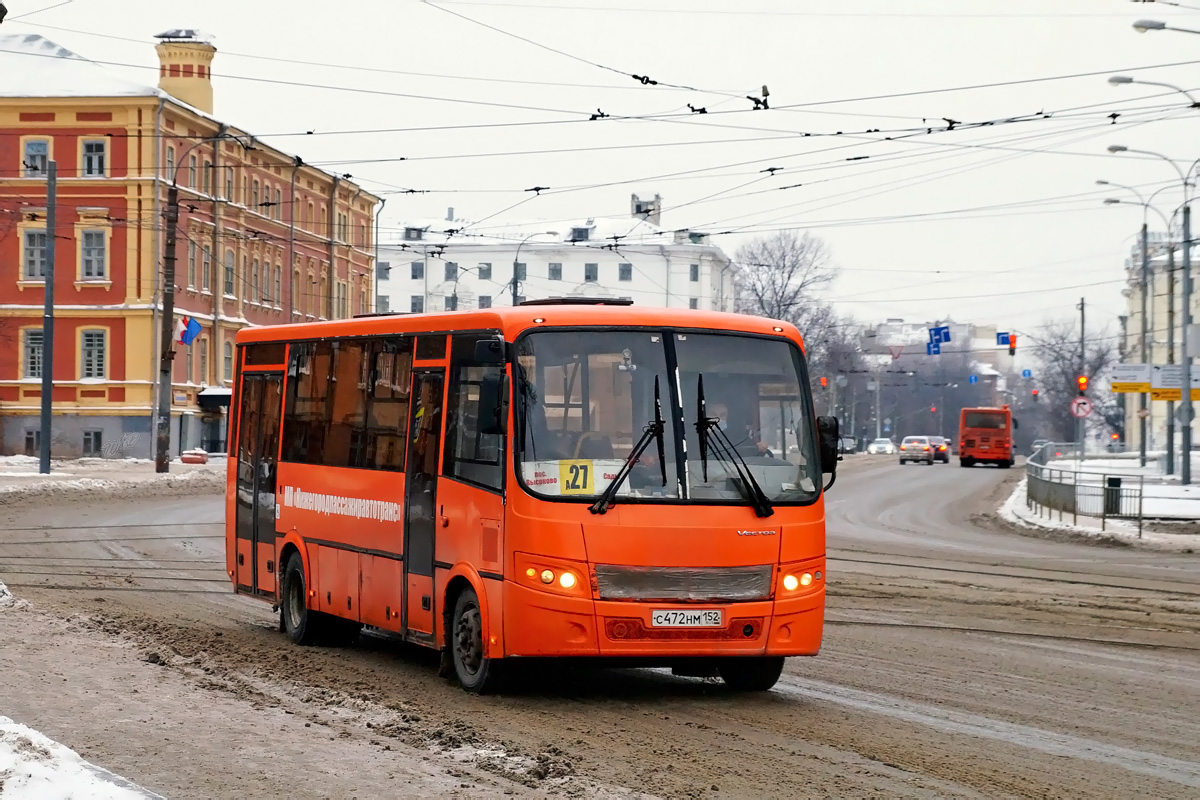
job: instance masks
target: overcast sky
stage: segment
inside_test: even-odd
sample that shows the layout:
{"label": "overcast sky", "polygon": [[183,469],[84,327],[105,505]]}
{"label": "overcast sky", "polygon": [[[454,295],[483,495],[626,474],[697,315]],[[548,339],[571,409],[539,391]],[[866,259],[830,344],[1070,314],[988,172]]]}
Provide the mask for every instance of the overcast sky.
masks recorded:
{"label": "overcast sky", "polygon": [[[1108,74],[1125,73],[1190,89],[1200,86],[1200,36],[1167,31],[1137,34],[1130,24],[1142,17],[1200,29],[1200,13],[1126,0],[485,0],[427,3],[410,0],[216,0],[189,4],[150,0],[9,0],[4,33],[35,31],[132,79],[157,80],[153,35],[174,27],[195,26],[215,36],[215,114],[317,164],[345,173],[389,198],[381,221],[385,239],[405,217],[444,217],[447,207],[487,228],[502,222],[628,215],[631,191],[663,194],[663,227],[733,231],[715,240],[731,254],[745,238],[789,227],[809,230],[827,240],[843,273],[828,298],[860,319],[946,317],[1028,331],[1045,319],[1071,316],[1080,296],[1089,299],[1089,326],[1111,325],[1124,310],[1122,268],[1143,218],[1138,206],[1104,206],[1100,178],[1154,190],[1179,179],[1163,161],[1105,153],[1111,143],[1165,153],[1186,169],[1199,154],[1200,116],[1178,93],[1152,86],[1109,86]],[[1168,215],[1183,199],[1174,187],[1157,196]],[[765,83],[771,110],[750,110]],[[641,85],[628,75],[645,76],[661,85]],[[429,193],[386,195],[402,188]]]}

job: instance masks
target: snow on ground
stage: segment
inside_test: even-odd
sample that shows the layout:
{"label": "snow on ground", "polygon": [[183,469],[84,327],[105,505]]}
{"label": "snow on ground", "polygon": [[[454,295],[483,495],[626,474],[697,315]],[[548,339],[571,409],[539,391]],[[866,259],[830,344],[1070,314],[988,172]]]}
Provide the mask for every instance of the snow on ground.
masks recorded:
{"label": "snow on ground", "polygon": [[[71,749],[5,716],[0,716],[0,797],[4,800],[133,800],[146,800],[161,797],[101,768],[87,762]],[[4,583],[0,581],[0,612],[28,608],[28,603],[13,596]]]}
{"label": "snow on ground", "polygon": [[1137,543],[1157,549],[1184,551],[1200,550],[1200,534],[1173,534],[1144,531],[1139,538],[1136,521],[1108,519],[1102,531],[1100,519],[1079,515],[1077,525],[1071,522],[1072,515],[1064,512],[1060,522],[1057,511],[1044,511],[1045,516],[1039,516],[1036,510],[1028,509],[1026,499],[1026,479],[1023,478],[1006,501],[998,508],[998,515],[1008,522],[1025,528],[1046,530],[1063,531],[1099,538],[1114,539],[1130,543]]}
{"label": "snow on ground", "polygon": [[167,473],[156,473],[153,461],[142,459],[114,459],[92,458],[52,461],[50,474],[44,476],[38,472],[38,459],[22,456],[0,456],[0,505],[31,498],[98,493],[110,496],[136,492],[139,496],[171,494],[190,495],[224,492],[226,478],[227,460],[222,456],[210,456],[208,464],[185,464],[173,460]]}

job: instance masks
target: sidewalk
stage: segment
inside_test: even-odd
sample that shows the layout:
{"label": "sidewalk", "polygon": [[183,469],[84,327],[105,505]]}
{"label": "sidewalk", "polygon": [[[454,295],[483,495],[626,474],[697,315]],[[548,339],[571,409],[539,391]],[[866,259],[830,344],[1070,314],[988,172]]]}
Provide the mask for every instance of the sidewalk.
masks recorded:
{"label": "sidewalk", "polygon": [[1108,519],[1102,528],[1102,519],[1080,515],[1075,518],[1065,511],[1060,522],[1058,511],[1043,510],[1040,517],[1036,509],[1026,508],[1026,479],[1022,478],[1010,496],[997,510],[998,516],[1008,522],[1028,529],[1074,533],[1099,539],[1110,539],[1154,549],[1182,552],[1200,551],[1200,534],[1175,534],[1144,530],[1140,538],[1136,521]]}
{"label": "sidewalk", "polygon": [[209,463],[200,465],[184,464],[177,460],[170,462],[168,473],[156,473],[153,461],[146,459],[119,459],[87,458],[52,461],[50,475],[39,474],[39,459],[23,455],[0,457],[0,506],[30,498],[100,493],[107,497],[135,496],[190,495],[224,492],[226,480],[227,459],[223,456],[210,456]]}

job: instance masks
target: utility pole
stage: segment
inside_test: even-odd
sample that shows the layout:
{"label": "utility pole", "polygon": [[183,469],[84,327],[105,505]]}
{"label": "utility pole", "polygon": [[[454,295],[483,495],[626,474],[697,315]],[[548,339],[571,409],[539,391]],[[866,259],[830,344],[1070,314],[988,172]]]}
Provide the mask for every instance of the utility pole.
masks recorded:
{"label": "utility pole", "polygon": [[49,474],[51,450],[54,356],[54,293],[56,242],[57,192],[57,161],[50,160],[47,165],[46,245],[44,267],[44,305],[43,320],[41,404],[39,455],[39,474]]}
{"label": "utility pole", "polygon": [[[1174,244],[1168,240],[1168,320],[1167,327],[1168,343],[1167,364],[1175,364],[1175,275]],[[1167,431],[1167,443],[1166,474],[1173,475],[1175,471],[1175,406],[1174,401],[1168,401],[1166,421]]]}
{"label": "utility pole", "polygon": [[[1149,364],[1148,345],[1149,330],[1148,319],[1148,302],[1147,298],[1149,281],[1148,223],[1144,220],[1141,232],[1141,253],[1142,259],[1141,284],[1141,361],[1143,365]],[[1148,413],[1147,404],[1148,394],[1142,391],[1139,395],[1139,465],[1145,468],[1147,451],[1147,417]]]}
{"label": "utility pole", "polygon": [[[1079,375],[1087,377],[1087,370],[1085,336],[1085,298],[1081,298],[1080,302],[1077,307],[1080,312],[1080,354],[1081,358]],[[1083,418],[1076,418],[1076,439],[1079,449],[1079,459],[1083,458],[1085,446],[1085,427]]]}
{"label": "utility pole", "polygon": [[1180,345],[1180,354],[1182,371],[1181,382],[1181,405],[1180,409],[1182,428],[1181,453],[1181,485],[1191,485],[1192,424],[1194,412],[1191,396],[1191,358],[1189,352],[1188,336],[1192,322],[1191,305],[1192,283],[1191,279],[1190,204],[1185,204],[1183,210],[1183,270],[1182,333]]}
{"label": "utility pole", "polygon": [[[155,460],[156,472],[165,473],[169,471],[170,429],[170,411],[172,399],[172,383],[174,348],[174,287],[176,268],[177,227],[179,212],[179,196],[177,184],[173,180],[168,192],[165,223],[165,235],[161,338],[159,409],[157,424]],[[219,342],[216,357],[220,357]]]}
{"label": "utility pole", "polygon": [[876,431],[876,438],[882,438],[882,426],[880,397],[881,379],[877,377],[875,380],[875,409]]}

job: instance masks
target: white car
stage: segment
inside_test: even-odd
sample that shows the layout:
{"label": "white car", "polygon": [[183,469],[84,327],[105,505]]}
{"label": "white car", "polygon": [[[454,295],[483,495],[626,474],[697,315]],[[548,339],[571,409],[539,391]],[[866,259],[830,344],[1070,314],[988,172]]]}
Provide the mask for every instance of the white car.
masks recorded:
{"label": "white car", "polygon": [[867,448],[867,454],[878,454],[893,455],[897,453],[896,445],[889,439],[880,438],[872,441]]}

